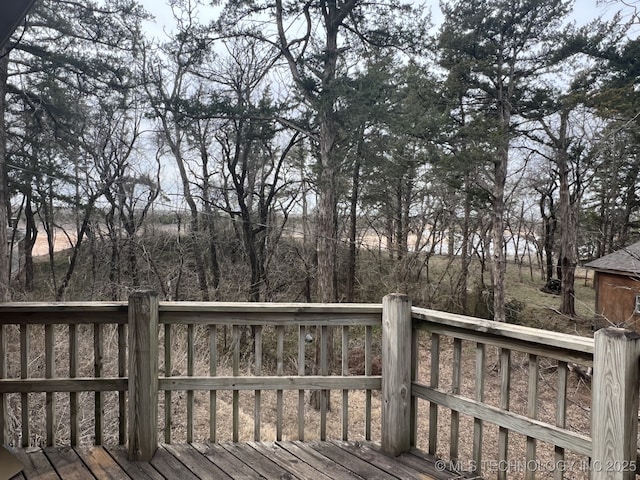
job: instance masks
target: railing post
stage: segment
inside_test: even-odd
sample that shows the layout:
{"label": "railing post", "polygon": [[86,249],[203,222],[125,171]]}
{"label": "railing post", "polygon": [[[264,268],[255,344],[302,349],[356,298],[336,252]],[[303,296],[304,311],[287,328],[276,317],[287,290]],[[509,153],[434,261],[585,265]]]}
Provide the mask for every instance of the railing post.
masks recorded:
{"label": "railing post", "polygon": [[128,442],[128,449],[129,459],[135,461],[150,461],[157,449],[158,409],[158,294],[151,291],[138,291],[129,296],[128,325],[129,353],[128,370],[128,415],[129,419]]}
{"label": "railing post", "polygon": [[412,336],[411,303],[409,298],[402,294],[391,294],[383,297],[382,332],[382,419],[381,443],[382,449],[385,453],[395,456],[410,449],[411,421],[411,358]]}
{"label": "railing post", "polygon": [[617,328],[605,328],[595,332],[595,342],[592,397],[592,452],[591,467],[593,480],[620,480],[635,479],[636,471],[640,466],[636,464],[638,417],[638,400],[640,345],[640,336],[635,332]]}

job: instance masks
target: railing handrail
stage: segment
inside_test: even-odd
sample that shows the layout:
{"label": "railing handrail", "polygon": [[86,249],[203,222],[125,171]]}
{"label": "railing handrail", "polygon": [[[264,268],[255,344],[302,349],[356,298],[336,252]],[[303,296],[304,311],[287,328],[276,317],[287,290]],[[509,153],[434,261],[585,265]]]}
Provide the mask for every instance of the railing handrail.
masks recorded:
{"label": "railing handrail", "polygon": [[412,312],[412,318],[418,321],[416,328],[466,340],[478,340],[483,343],[500,347],[510,348],[527,353],[535,353],[546,357],[589,365],[593,364],[594,344],[593,338],[494,321],[445,312],[413,307]]}
{"label": "railing handrail", "polygon": [[209,313],[220,312],[262,312],[265,310],[273,312],[290,313],[357,313],[370,314],[375,313],[380,314],[382,311],[382,304],[358,303],[296,303],[274,302],[203,302],[181,301],[177,302],[167,301],[160,301],[159,307],[160,312],[205,312]]}

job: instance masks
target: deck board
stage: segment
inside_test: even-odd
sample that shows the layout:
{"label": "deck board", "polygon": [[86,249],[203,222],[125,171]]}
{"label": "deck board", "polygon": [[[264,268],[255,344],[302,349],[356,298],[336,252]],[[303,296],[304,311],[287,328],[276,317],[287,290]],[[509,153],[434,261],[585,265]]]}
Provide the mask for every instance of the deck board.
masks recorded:
{"label": "deck board", "polygon": [[297,441],[293,442],[278,442],[279,446],[296,456],[299,460],[312,466],[316,469],[331,475],[335,478],[351,480],[367,480],[362,477],[339,465],[313,449],[307,448],[305,443]]}
{"label": "deck board", "polygon": [[73,448],[69,447],[60,448],[48,447],[43,450],[47,458],[60,477],[65,480],[93,480],[95,478]]}
{"label": "deck board", "polygon": [[192,480],[234,479],[241,480],[305,480],[309,479],[362,480],[366,479],[391,480],[406,479],[429,480],[442,480],[456,478],[452,473],[437,472],[432,459],[413,451],[394,459],[381,453],[378,446],[369,442],[296,442],[260,442],[217,444],[189,444],[161,445],[150,462],[134,462],[128,460],[126,448],[122,446],[66,447],[49,447],[42,449],[17,450],[16,455],[25,467],[22,473],[16,476],[12,480]]}
{"label": "deck board", "polygon": [[217,465],[225,472],[233,478],[237,480],[244,480],[265,479],[266,477],[260,475],[242,460],[237,458],[226,450],[219,444],[208,445],[202,444],[193,444],[193,447],[206,457],[213,463]]}
{"label": "deck board", "polygon": [[118,464],[115,460],[104,448],[96,447],[88,447],[86,448],[77,448],[76,452],[80,458],[95,477],[106,480],[127,480],[130,478],[127,474]]}

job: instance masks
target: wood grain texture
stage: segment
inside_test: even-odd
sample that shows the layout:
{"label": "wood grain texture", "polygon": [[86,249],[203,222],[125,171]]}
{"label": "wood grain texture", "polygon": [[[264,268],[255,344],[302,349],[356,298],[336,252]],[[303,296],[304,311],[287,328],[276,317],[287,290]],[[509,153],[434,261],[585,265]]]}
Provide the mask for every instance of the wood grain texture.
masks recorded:
{"label": "wood grain texture", "polygon": [[[103,325],[99,324],[93,324],[94,338],[94,376],[100,379],[103,375],[104,366],[103,361],[104,350],[103,333]],[[94,443],[100,446],[103,442],[103,406],[104,396],[102,392],[94,392],[94,439],[95,437]]]}
{"label": "wood grain texture", "polygon": [[460,396],[433,389],[425,385],[414,383],[413,388],[413,394],[422,399],[435,402],[475,418],[479,421],[487,421],[515,432],[526,436],[530,436],[539,440],[571,450],[579,454],[589,456],[591,455],[591,438],[583,435],[566,430],[511,412]]}
{"label": "wood grain texture", "polygon": [[[212,378],[217,376],[218,351],[217,344],[217,325],[212,325],[208,327],[209,331],[209,354],[210,356],[209,373]],[[209,441],[215,443],[217,440],[217,424],[216,420],[217,414],[217,392],[213,390],[210,391],[209,406],[210,417],[209,420]]]}
{"label": "wood grain texture", "polygon": [[[501,376],[500,395],[500,408],[503,410],[509,410],[510,406],[511,380],[511,351],[504,348],[500,350],[500,372]],[[506,465],[508,460],[508,454],[509,432],[507,428],[499,427],[498,452],[498,461]],[[498,480],[507,480],[507,469],[498,469]]]}
{"label": "wood grain texture", "polygon": [[[56,357],[55,346],[56,342],[55,335],[55,325],[44,325],[44,374],[45,378],[51,378],[55,377],[56,369]],[[56,433],[55,429],[56,419],[56,401],[53,392],[47,392],[45,395],[45,420],[47,436],[47,446],[51,447],[56,444]]]}
{"label": "wood grain texture", "polygon": [[[538,388],[539,372],[538,367],[539,363],[538,356],[530,353],[529,358],[528,395],[527,406],[527,416],[533,419],[537,419],[538,411]],[[537,443],[536,439],[534,437],[528,436],[526,440],[526,457],[527,465],[535,464],[536,459]],[[527,468],[525,474],[525,480],[534,480],[535,476],[535,470]]]}
{"label": "wood grain texture", "polygon": [[[29,375],[30,341],[30,326],[24,323],[20,328],[20,382],[15,382],[17,386],[28,381]],[[29,411],[30,413],[28,391],[21,391],[21,446],[25,447],[29,446],[30,438],[30,432]],[[6,384],[12,380],[2,380],[0,383],[0,392],[19,392],[15,389]],[[36,380],[32,382],[36,388],[40,382]],[[9,388],[2,389],[5,384]]]}
{"label": "wood grain texture", "polygon": [[[568,365],[566,362],[558,361],[557,370],[557,382],[556,405],[556,421],[555,425],[560,428],[566,428],[566,422],[567,391],[568,371]],[[556,445],[554,448],[554,460],[556,464],[562,464],[565,460],[565,449]],[[564,473],[561,468],[554,471],[554,480],[562,480],[564,477]]]}
{"label": "wood grain texture", "polygon": [[393,456],[409,450],[411,435],[411,364],[412,338],[411,303],[407,295],[395,294],[384,296],[383,302],[382,367],[382,407],[381,444],[384,452]]}
{"label": "wood grain texture", "polygon": [[129,400],[128,418],[130,427],[128,436],[129,444],[129,455],[132,460],[150,461],[157,449],[158,406],[158,296],[155,292],[145,291],[132,294],[129,301],[129,380],[128,384]]}
{"label": "wood grain texture", "polygon": [[[301,325],[298,328],[298,375],[302,377],[306,375],[306,328]],[[298,389],[298,410],[297,414],[298,418],[298,438],[301,442],[304,440],[305,420],[305,393],[304,389]]]}
{"label": "wood grain texture", "polygon": [[[454,339],[453,344],[452,384],[451,389],[451,393],[455,395],[460,394],[461,380],[462,352],[462,339]],[[458,459],[459,445],[459,439],[460,435],[459,430],[459,412],[451,409],[450,432],[450,446],[449,450],[450,460],[454,462]],[[411,381],[415,381],[413,377]]]}
{"label": "wood grain texture", "polygon": [[[365,326],[365,376],[371,376],[372,372],[372,360],[373,328],[370,326]],[[372,402],[372,390],[370,388],[365,390],[365,440],[370,441],[371,437]]]}
{"label": "wood grain texture", "polygon": [[[77,392],[71,392],[69,395],[69,407],[70,429],[70,442],[71,446],[76,446],[79,442],[79,420],[78,411],[79,405]],[[68,325],[69,345],[69,377],[74,379],[77,375],[78,367],[78,344],[77,325],[73,324]]]}
{"label": "wood grain texture", "polygon": [[[475,395],[475,400],[477,404],[482,404],[484,401],[485,377],[486,351],[486,345],[482,343],[476,343],[476,355],[475,372],[476,376]],[[483,435],[483,419],[473,414],[474,421],[472,455],[476,468],[475,473],[481,475]]]}
{"label": "wood grain texture", "polygon": [[24,475],[16,476],[13,480],[33,479],[48,480],[98,479],[107,480],[203,480],[214,479],[227,480],[306,479],[335,480],[452,480],[460,477],[452,472],[440,472],[435,465],[435,459],[414,449],[395,458],[383,454],[378,446],[369,442],[354,442],[334,441],[330,442],[295,442],[216,444],[207,445],[203,444],[160,445],[151,462],[130,461],[124,446],[60,448],[17,450],[17,456],[25,466]]}
{"label": "wood grain texture", "polygon": [[637,466],[636,461],[638,418],[638,391],[639,381],[638,364],[640,357],[640,337],[638,333],[616,328],[606,328],[597,331],[595,335],[595,355],[592,394],[592,435],[593,441],[592,464],[592,480],[628,480],[635,479]]}
{"label": "wood grain texture", "polygon": [[[431,334],[431,361],[430,382],[430,386],[437,389],[439,387],[440,369],[440,336],[437,334]],[[429,430],[428,453],[434,456],[437,452],[438,436],[438,405],[432,402],[429,406]]]}
{"label": "wood grain texture", "polygon": [[[187,376],[193,376],[195,372],[195,327],[192,323],[187,326]],[[194,390],[187,390],[186,394],[187,394],[186,402],[187,410],[186,414],[187,418],[187,426],[186,439],[187,443],[193,442],[194,434]]]}
{"label": "wood grain texture", "polygon": [[[8,435],[8,398],[6,394],[0,392],[0,441],[3,445],[7,443]],[[7,352],[7,344],[6,325],[0,325],[0,350],[3,352]],[[0,379],[6,378],[7,374],[7,362],[6,355],[0,355]]]}
{"label": "wood grain texture", "polygon": [[[232,325],[232,370],[233,378],[239,378],[240,370],[240,327],[237,325]],[[239,441],[239,423],[240,419],[239,402],[239,394],[238,390],[233,390],[232,395],[232,439],[235,443]]]}
{"label": "wood grain texture", "polygon": [[[186,390],[190,389],[203,391],[212,390],[231,390],[235,391],[242,390],[312,390],[343,389],[348,388],[352,390],[381,390],[381,376],[319,376],[270,376],[264,375],[259,377],[240,376],[236,377],[232,376],[202,377],[175,376],[168,378],[160,378],[158,382],[160,390]],[[0,392],[2,385],[2,381],[0,381]]]}
{"label": "wood grain texture", "polygon": [[[164,377],[167,378],[172,376],[173,365],[171,352],[172,350],[172,325],[166,324],[164,327]],[[164,442],[168,444],[171,443],[173,422],[172,417],[172,391],[164,391]]]}
{"label": "wood grain texture", "polygon": [[[277,326],[276,329],[277,340],[276,355],[277,365],[276,370],[276,374],[280,376],[284,375],[284,326]],[[276,392],[276,438],[278,441],[282,441],[283,427],[284,403],[283,394],[283,390],[279,389]]]}
{"label": "wood grain texture", "polygon": [[[257,378],[262,375],[263,338],[263,326],[256,326],[254,334],[254,345],[255,355],[254,374]],[[261,441],[261,390],[255,390],[254,395],[254,441]]]}
{"label": "wood grain texture", "polygon": [[[341,350],[342,354],[341,367],[341,372],[342,376],[348,376],[349,374],[348,356],[349,336],[349,326],[343,326],[341,334],[342,342]],[[348,440],[349,420],[348,395],[350,390],[346,389],[343,389],[342,394],[342,440]]]}
{"label": "wood grain texture", "polygon": [[414,319],[424,321],[425,325],[432,323],[447,327],[456,328],[490,336],[506,338],[516,341],[522,341],[528,344],[544,346],[557,349],[561,351],[573,352],[581,358],[588,358],[593,355],[594,349],[593,339],[584,337],[500,322],[444,312],[414,307],[411,312]]}

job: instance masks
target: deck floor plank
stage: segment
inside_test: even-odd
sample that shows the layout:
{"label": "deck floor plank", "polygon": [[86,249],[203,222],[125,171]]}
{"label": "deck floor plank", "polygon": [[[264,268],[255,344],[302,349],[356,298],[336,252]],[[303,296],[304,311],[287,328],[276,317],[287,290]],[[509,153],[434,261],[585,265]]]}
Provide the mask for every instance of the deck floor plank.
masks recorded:
{"label": "deck floor plank", "polygon": [[220,444],[213,444],[211,445],[194,443],[193,447],[224,471],[227,475],[231,476],[234,480],[263,480],[267,478],[261,475],[246,464],[244,460],[238,458],[226,450]]}
{"label": "deck floor plank", "polygon": [[227,480],[235,480],[226,473],[218,466],[192,447],[186,444],[180,445],[164,445],[164,448],[182,463],[185,467],[202,480],[214,479]]}
{"label": "deck floor plank", "polygon": [[126,447],[122,446],[111,446],[106,448],[106,450],[130,478],[138,480],[165,480],[165,478],[151,465],[147,462],[136,462],[128,459],[128,453]]}
{"label": "deck floor plank", "polygon": [[336,440],[327,442],[261,442],[214,444],[190,444],[160,445],[151,462],[136,462],[128,460],[127,451],[125,446],[65,447],[53,447],[17,450],[16,455],[24,466],[23,472],[15,476],[12,480],[234,480],[394,480],[400,479],[433,480],[452,480],[460,477],[452,472],[439,472],[435,467],[434,460],[416,450],[393,458],[383,454],[377,445],[369,442],[345,442]]}
{"label": "deck floor plank", "polygon": [[[270,480],[293,480],[300,477],[282,467],[246,444],[233,443],[231,444],[222,444],[223,448],[231,453],[239,459],[243,460],[261,475]],[[305,480],[303,477],[301,480]]]}
{"label": "deck floor plank", "polygon": [[[14,452],[19,461],[23,464],[22,478],[43,480],[60,480],[60,476],[56,473],[48,459],[40,449],[27,451],[19,449]],[[13,477],[12,480],[16,480],[20,479],[20,474]]]}
{"label": "deck floor plank", "polygon": [[95,478],[73,448],[71,447],[47,447],[43,451],[60,477],[65,480],[95,480]]}
{"label": "deck floor plank", "polygon": [[278,445],[290,452],[302,461],[321,471],[326,472],[334,479],[347,480],[366,480],[364,477],[360,476],[316,451],[307,447],[307,444],[299,441],[291,442],[278,442]]}
{"label": "deck floor plank", "polygon": [[262,443],[254,442],[248,442],[250,446],[288,471],[293,472],[298,478],[320,480],[336,480],[336,476],[328,476],[324,474],[322,470],[319,470],[310,465],[300,461],[296,456],[274,443],[266,442]]}
{"label": "deck floor plank", "polygon": [[308,445],[332,460],[368,480],[395,480],[398,478],[389,474],[375,466],[367,462],[356,457],[347,451],[330,442],[310,442]]}
{"label": "deck floor plank", "polygon": [[168,480],[180,479],[181,480],[201,480],[191,472],[177,459],[163,446],[159,446],[155,454],[150,463],[155,468]]}
{"label": "deck floor plank", "polygon": [[381,469],[393,476],[405,480],[437,480],[436,478],[424,472],[418,471],[394,458],[372,449],[365,443],[343,442],[345,441],[334,441],[333,443],[345,450],[351,453],[356,457]]}
{"label": "deck floor plank", "polygon": [[482,480],[482,477],[475,476],[471,473],[465,474],[448,470],[437,469],[435,465],[436,459],[424,452],[422,452],[414,448],[408,452],[404,453],[397,457],[398,461],[403,463],[418,471],[422,472],[439,480],[458,480],[462,478],[469,480]]}
{"label": "deck floor plank", "polygon": [[76,452],[97,480],[129,480],[129,476],[118,464],[114,459],[104,448],[98,447],[84,447],[80,448],[75,448]]}

